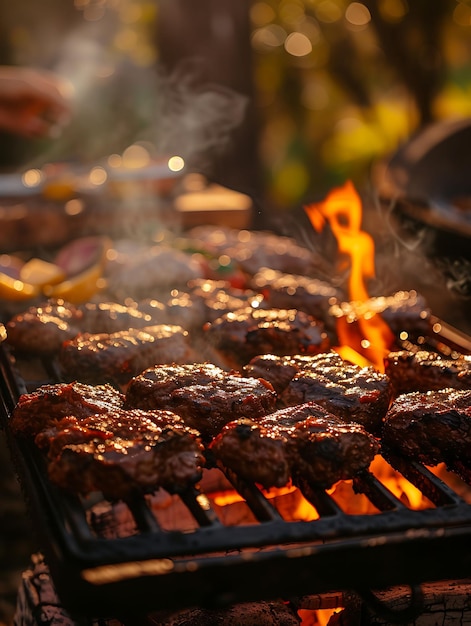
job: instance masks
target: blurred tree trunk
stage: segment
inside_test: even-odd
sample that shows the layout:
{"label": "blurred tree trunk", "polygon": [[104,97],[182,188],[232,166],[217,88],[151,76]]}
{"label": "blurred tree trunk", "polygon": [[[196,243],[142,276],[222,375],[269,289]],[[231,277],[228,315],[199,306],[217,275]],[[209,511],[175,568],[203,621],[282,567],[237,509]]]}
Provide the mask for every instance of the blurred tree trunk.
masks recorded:
{"label": "blurred tree trunk", "polygon": [[386,21],[381,11],[381,0],[363,0],[369,10],[382,48],[387,59],[412,96],[416,104],[419,118],[419,126],[423,126],[433,121],[433,101],[443,84],[445,72],[445,65],[442,53],[442,36],[447,20],[456,2],[448,0],[413,0],[408,3],[408,12],[404,18],[397,22]]}
{"label": "blurred tree trunk", "polygon": [[160,0],[156,27],[156,44],[160,62],[166,73],[194,83],[193,88],[201,90],[218,86],[233,91],[236,97],[242,95],[246,101],[246,108],[242,123],[232,131],[221,154],[205,155],[208,159],[203,166],[207,171],[203,172],[221,184],[254,195],[258,194],[259,184],[258,146],[256,110],[254,104],[253,66],[250,39],[250,23],[249,12],[252,0]]}

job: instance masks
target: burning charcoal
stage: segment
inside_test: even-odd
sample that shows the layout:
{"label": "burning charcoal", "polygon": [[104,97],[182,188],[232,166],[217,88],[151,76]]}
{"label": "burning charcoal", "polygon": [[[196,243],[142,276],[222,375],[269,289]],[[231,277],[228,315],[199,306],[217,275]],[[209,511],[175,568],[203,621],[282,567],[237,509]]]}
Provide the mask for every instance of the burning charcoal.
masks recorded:
{"label": "burning charcoal", "polygon": [[279,396],[279,403],[283,406],[292,406],[311,401],[318,403],[334,414],[349,422],[357,422],[363,425],[369,432],[377,433],[390,403],[391,393],[389,380],[386,375],[379,372],[372,367],[361,367],[345,361],[335,352],[331,352],[312,356],[305,360],[303,365],[290,381],[284,390]]}
{"label": "burning charcoal", "polygon": [[80,419],[73,417],[65,417],[49,428],[39,433],[35,440],[37,445],[48,452],[48,473],[50,480],[63,489],[84,494],[100,490],[110,500],[125,498],[136,490],[151,492],[162,486],[170,491],[183,489],[196,482],[201,478],[203,461],[202,446],[199,440],[199,433],[185,426],[181,418],[168,411],[151,411],[113,409],[104,414],[93,415]]}
{"label": "burning charcoal", "polygon": [[461,461],[469,465],[471,461],[471,420],[470,416],[471,390],[455,390],[450,388],[436,391],[418,392],[403,394],[396,398],[387,413],[382,430],[382,439],[385,446],[405,456],[428,465],[435,465],[443,461],[449,463]]}
{"label": "burning charcoal", "polygon": [[322,323],[302,311],[279,309],[254,309],[247,307],[224,315],[205,326],[205,333],[208,341],[221,356],[225,358],[228,366],[238,368],[248,363],[253,357],[263,354],[285,355],[306,354],[316,354],[329,349],[330,343]]}
{"label": "burning charcoal", "polygon": [[26,436],[34,436],[44,429],[52,426],[66,416],[73,416],[80,420],[95,414],[102,414],[122,407],[124,403],[124,395],[109,385],[93,386],[76,382],[71,383],[60,383],[41,386],[33,392],[21,395],[10,419],[10,427],[14,433]]}
{"label": "burning charcoal", "polygon": [[446,358],[434,352],[420,350],[416,352],[402,350],[389,353],[385,360],[385,372],[391,381],[393,391],[395,395],[417,391],[439,390],[446,387],[458,389],[469,389],[471,385],[471,355],[459,355],[455,358]]}
{"label": "burning charcoal", "polygon": [[276,395],[271,385],[265,381],[254,378],[246,378],[234,373],[227,373],[212,364],[193,364],[157,366],[150,368],[134,378],[130,383],[126,392],[125,406],[149,410],[160,409],[168,409],[180,415],[187,425],[200,431],[205,439],[209,439],[216,435],[227,422],[239,417],[249,417],[256,418],[273,411],[275,407]]}
{"label": "burning charcoal", "polygon": [[299,626],[300,620],[296,612],[287,604],[279,601],[241,603],[224,609],[211,609],[197,608],[180,611],[178,613],[168,614],[156,613],[147,617],[146,622],[147,626]]}
{"label": "burning charcoal", "polygon": [[59,355],[59,362],[62,374],[65,378],[94,384],[107,383],[125,386],[133,376],[156,363],[186,363],[194,361],[194,355],[189,343],[188,332],[179,326],[165,325],[157,325],[138,329],[132,329],[110,334],[82,334],[62,345]]}
{"label": "burning charcoal", "polygon": [[345,422],[317,404],[310,402],[299,406],[282,409],[257,420],[237,420],[226,425],[210,446],[216,457],[240,476],[265,487],[280,487],[286,484],[291,476],[296,483],[297,476],[326,489],[339,480],[352,478],[357,472],[368,467],[379,448],[375,438],[358,424]]}
{"label": "burning charcoal", "polygon": [[370,317],[374,314],[380,314],[391,330],[397,337],[403,330],[414,336],[427,335],[431,330],[431,312],[422,296],[412,289],[411,291],[400,291],[390,296],[380,296],[370,298],[363,302],[343,302],[332,306],[329,313],[335,318],[345,318],[349,324],[360,319]]}

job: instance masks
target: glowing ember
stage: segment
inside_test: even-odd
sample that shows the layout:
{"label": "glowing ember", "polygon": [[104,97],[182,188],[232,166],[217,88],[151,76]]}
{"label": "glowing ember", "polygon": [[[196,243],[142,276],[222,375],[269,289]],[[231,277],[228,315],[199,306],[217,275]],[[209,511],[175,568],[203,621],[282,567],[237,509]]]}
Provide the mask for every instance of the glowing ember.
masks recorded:
{"label": "glowing ember", "polygon": [[[366,281],[375,277],[375,251],[372,236],[361,230],[362,214],[361,199],[350,181],[343,186],[332,190],[323,202],[309,205],[305,209],[313,227],[320,232],[328,221],[337,241],[340,258],[341,269],[349,268],[349,298],[354,301],[365,302],[369,297],[366,285]],[[342,356],[350,360],[355,358],[355,352],[364,357],[380,371],[384,370],[383,359],[392,341],[392,332],[380,316],[376,314],[360,317],[355,323],[348,323],[345,318],[339,318],[337,324],[337,334],[341,346],[348,346],[350,351],[354,351]],[[364,366],[364,359],[359,364]]]}

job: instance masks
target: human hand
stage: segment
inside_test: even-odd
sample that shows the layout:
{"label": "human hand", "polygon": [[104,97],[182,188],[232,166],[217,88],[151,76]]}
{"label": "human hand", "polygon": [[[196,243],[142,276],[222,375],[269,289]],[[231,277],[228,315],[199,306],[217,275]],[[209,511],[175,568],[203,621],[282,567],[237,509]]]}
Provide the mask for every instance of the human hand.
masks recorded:
{"label": "human hand", "polygon": [[70,113],[70,100],[72,93],[72,87],[68,82],[49,72],[38,69],[9,66],[0,66],[0,128],[4,130],[30,138],[50,135],[68,120]]}

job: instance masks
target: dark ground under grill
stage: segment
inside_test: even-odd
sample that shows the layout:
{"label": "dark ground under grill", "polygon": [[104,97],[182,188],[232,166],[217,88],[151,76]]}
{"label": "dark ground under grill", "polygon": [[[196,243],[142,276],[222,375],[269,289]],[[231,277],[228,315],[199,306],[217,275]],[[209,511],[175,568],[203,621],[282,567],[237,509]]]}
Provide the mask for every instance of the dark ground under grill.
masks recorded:
{"label": "dark ground under grill", "polygon": [[22,495],[20,486],[11,466],[10,457],[3,431],[0,430],[0,496],[1,500],[0,517],[0,624],[11,624],[14,616],[17,592],[21,579],[21,574],[28,564],[32,553],[38,548],[34,541],[32,524]]}

